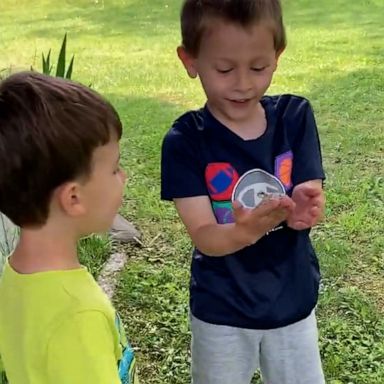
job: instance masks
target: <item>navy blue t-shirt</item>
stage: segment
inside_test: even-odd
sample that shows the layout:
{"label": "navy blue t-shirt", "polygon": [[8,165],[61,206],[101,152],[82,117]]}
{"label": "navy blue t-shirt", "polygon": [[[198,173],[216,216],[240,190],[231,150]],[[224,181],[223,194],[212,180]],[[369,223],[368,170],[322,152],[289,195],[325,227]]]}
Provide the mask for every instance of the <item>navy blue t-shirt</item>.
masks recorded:
{"label": "navy blue t-shirt", "polygon": [[[261,101],[266,113],[267,127],[263,135],[253,140],[244,140],[218,121],[207,108],[189,112],[178,118],[163,140],[162,154],[161,197],[165,200],[206,195],[210,198],[213,211],[218,222],[222,224],[233,221],[231,199],[234,187],[239,178],[250,170],[257,169],[278,179],[289,196],[295,185],[311,180],[324,178],[318,133],[311,106],[306,99],[292,95],[264,96]],[[308,316],[317,302],[320,275],[318,262],[309,238],[309,230],[300,231],[292,230],[283,224],[283,228],[271,232],[252,245],[232,254],[221,257],[210,257],[194,248],[191,268],[190,305],[193,315],[199,319],[209,323],[256,329],[269,329],[289,325]]]}

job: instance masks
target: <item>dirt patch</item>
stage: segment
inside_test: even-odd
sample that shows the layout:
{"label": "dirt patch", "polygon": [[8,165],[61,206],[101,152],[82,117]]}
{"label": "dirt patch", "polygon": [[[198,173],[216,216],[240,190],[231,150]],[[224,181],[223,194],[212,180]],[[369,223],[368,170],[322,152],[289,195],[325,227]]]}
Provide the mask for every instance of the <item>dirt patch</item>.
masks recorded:
{"label": "dirt patch", "polygon": [[384,288],[384,277],[380,275],[374,274],[370,271],[366,271],[366,273],[362,272],[358,275],[353,275],[346,278],[348,285],[355,286],[360,290],[370,297],[378,308],[379,312],[384,314],[384,294],[383,296]]}

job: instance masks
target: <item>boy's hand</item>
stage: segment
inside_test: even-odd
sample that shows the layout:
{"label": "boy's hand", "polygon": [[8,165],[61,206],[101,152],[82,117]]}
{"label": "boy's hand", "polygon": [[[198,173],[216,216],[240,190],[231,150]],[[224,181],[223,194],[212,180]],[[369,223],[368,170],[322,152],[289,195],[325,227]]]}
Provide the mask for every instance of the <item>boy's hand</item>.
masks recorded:
{"label": "boy's hand", "polygon": [[293,212],[295,205],[292,199],[286,196],[278,198],[269,198],[264,201],[258,206],[252,209],[243,207],[240,202],[236,201],[233,202],[233,213],[236,227],[241,231],[249,244],[253,244],[265,234],[274,228],[288,217]]}
{"label": "boy's hand", "polygon": [[325,203],[325,198],[320,180],[313,180],[298,185],[293,189],[292,198],[296,205],[293,211],[289,216],[287,222],[289,227],[296,230],[303,230],[314,226],[323,219]]}

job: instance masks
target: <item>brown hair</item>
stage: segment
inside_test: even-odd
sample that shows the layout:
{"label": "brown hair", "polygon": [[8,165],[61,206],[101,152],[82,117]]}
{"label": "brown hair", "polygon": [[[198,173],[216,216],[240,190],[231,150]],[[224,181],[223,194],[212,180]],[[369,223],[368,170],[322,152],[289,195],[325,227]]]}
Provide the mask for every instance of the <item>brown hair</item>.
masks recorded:
{"label": "brown hair", "polygon": [[207,26],[207,20],[214,18],[219,18],[229,22],[236,23],[242,26],[247,27],[253,23],[266,22],[273,28],[275,50],[280,51],[284,49],[286,45],[286,38],[282,15],[281,5],[279,0],[184,0],[181,12],[181,21],[182,43],[187,52],[194,56],[198,54],[201,40]]}
{"label": "brown hair", "polygon": [[98,147],[108,143],[112,136],[121,137],[122,127],[118,114],[113,107],[96,92],[87,87],[69,80],[52,77],[32,72],[23,72],[12,75],[0,83],[0,210],[19,226],[42,226],[48,218],[50,199],[55,188],[66,182],[83,176],[88,177],[91,171],[93,150]]}

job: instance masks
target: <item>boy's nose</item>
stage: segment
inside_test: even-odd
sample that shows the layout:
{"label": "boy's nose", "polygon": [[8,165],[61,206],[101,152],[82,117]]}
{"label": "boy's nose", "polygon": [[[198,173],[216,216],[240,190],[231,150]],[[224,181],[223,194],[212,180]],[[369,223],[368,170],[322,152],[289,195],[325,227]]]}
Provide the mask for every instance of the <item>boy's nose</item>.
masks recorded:
{"label": "boy's nose", "polygon": [[235,89],[240,92],[246,92],[250,90],[252,86],[251,84],[251,80],[249,74],[245,71],[238,71],[237,77],[236,78],[236,82]]}

